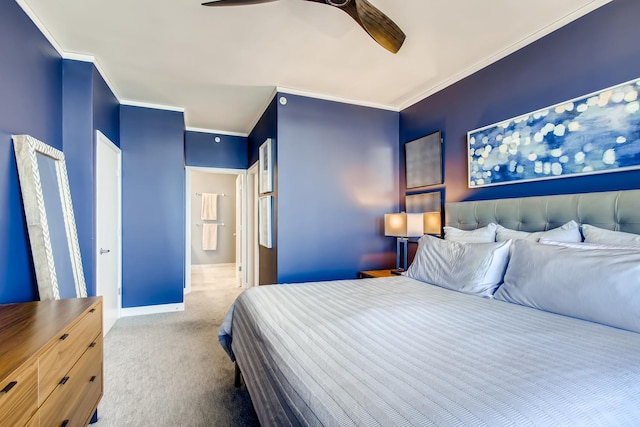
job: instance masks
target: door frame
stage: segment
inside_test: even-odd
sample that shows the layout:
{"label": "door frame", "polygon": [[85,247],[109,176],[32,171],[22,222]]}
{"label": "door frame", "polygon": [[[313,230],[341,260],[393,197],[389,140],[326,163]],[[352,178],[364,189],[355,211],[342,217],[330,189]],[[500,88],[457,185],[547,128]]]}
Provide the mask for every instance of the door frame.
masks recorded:
{"label": "door frame", "polygon": [[[191,246],[192,242],[191,235],[191,203],[192,199],[191,180],[191,172],[201,172],[211,174],[226,174],[240,176],[242,177],[242,192],[245,194],[247,174],[247,170],[242,169],[220,168],[185,166],[185,275],[184,294],[189,294],[191,291]],[[242,245],[240,265],[246,265],[247,255],[246,233],[242,232]],[[246,230],[247,215],[246,212],[246,206],[244,202],[241,214],[241,229]],[[246,287],[247,279],[246,272],[247,268],[242,268],[242,286]],[[246,200],[246,197],[243,193],[242,200]]]}
{"label": "door frame", "polygon": [[259,286],[259,249],[258,222],[259,184],[258,180],[259,166],[259,162],[255,162],[247,171],[245,202],[247,213],[247,226],[245,235],[247,252],[246,274],[247,286]]}
{"label": "door frame", "polygon": [[[122,273],[123,269],[122,254],[122,150],[100,131],[97,129],[95,133],[96,137],[95,162],[96,172],[100,160],[98,144],[104,144],[105,147],[115,152],[117,156],[118,169],[119,173],[117,177],[118,182],[117,187],[117,198],[118,202],[117,211],[117,215],[118,231],[116,235],[116,247],[118,255],[117,260],[117,301],[118,319],[122,318]],[[100,294],[99,290],[100,264],[98,261],[100,256],[100,249],[97,237],[98,231],[97,231],[100,220],[100,214],[97,203],[99,186],[97,172],[95,175],[95,197],[94,201],[95,221],[95,235],[94,248],[96,295]]]}

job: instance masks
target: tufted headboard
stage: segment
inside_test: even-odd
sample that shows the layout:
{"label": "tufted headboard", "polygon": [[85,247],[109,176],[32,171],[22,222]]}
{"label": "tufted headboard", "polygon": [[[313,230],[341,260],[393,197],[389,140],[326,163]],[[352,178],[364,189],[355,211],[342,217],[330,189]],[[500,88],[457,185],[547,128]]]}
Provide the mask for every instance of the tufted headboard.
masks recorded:
{"label": "tufted headboard", "polygon": [[640,190],[619,191],[565,195],[544,196],[478,201],[447,203],[445,207],[446,225],[466,230],[470,230],[485,226],[489,223],[494,222],[514,230],[531,231],[542,231],[558,227],[572,220],[582,224],[584,223],[607,229],[640,234]]}

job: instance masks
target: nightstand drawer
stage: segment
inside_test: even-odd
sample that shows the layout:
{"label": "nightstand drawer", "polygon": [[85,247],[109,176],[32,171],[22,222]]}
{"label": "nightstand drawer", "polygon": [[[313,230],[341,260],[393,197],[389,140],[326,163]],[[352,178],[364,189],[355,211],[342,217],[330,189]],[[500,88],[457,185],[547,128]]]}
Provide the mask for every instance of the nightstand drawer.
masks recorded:
{"label": "nightstand drawer", "polygon": [[11,427],[24,425],[30,419],[37,409],[37,366],[34,362],[20,369],[0,383],[0,413],[2,413],[2,417],[0,417],[0,427]]}

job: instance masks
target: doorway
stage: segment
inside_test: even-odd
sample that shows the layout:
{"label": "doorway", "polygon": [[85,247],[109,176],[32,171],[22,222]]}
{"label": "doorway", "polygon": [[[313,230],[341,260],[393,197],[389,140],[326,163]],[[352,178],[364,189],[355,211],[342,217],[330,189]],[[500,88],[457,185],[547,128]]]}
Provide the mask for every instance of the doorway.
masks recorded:
{"label": "doorway", "polygon": [[121,305],[122,269],[122,228],[121,191],[122,187],[121,178],[121,150],[103,134],[96,130],[96,209],[95,213],[96,229],[96,294],[103,297],[103,334],[106,335],[120,316]]}
{"label": "doorway", "polygon": [[192,274],[196,283],[206,283],[211,281],[207,276],[223,275],[228,276],[230,271],[234,286],[244,286],[246,282],[244,269],[246,254],[244,236],[246,213],[245,202],[246,170],[193,167],[186,167],[186,220],[185,293],[190,293],[192,289]]}

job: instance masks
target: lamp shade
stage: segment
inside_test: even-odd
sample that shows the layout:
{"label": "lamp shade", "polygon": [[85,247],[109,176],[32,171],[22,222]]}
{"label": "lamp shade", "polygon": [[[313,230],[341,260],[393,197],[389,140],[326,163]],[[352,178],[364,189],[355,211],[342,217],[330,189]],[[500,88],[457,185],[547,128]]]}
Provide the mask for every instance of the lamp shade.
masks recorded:
{"label": "lamp shade", "polygon": [[424,234],[441,235],[441,213],[436,211],[437,212],[424,212]]}
{"label": "lamp shade", "polygon": [[385,214],[385,236],[404,237],[416,237],[424,235],[423,230],[424,225],[423,214],[409,214],[402,212],[403,213]]}

